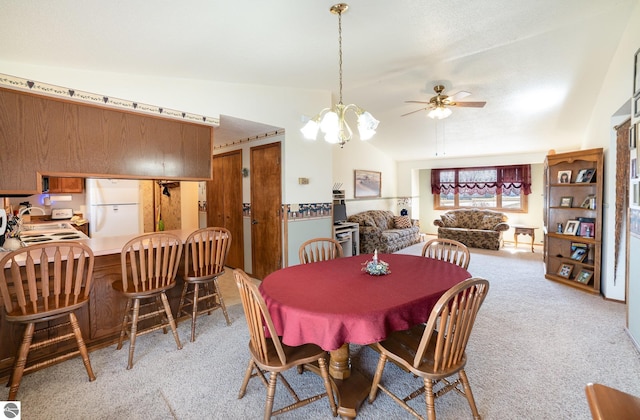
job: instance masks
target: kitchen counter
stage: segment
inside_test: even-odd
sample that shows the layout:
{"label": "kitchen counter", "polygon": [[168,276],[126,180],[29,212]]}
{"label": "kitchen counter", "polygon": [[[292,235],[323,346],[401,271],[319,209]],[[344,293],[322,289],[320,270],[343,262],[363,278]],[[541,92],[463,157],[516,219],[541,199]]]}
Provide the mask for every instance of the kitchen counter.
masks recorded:
{"label": "kitchen counter", "polygon": [[[86,345],[90,351],[117,343],[119,336],[122,319],[126,303],[126,299],[112,288],[111,283],[121,280],[121,269],[120,254],[124,243],[138,235],[125,235],[109,238],[84,239],[77,241],[87,245],[94,251],[95,261],[93,276],[93,284],[89,304],[77,312],[78,319]],[[0,343],[0,380],[5,380],[10,374],[21,337],[23,327],[8,323],[4,317],[4,309],[0,301]],[[174,314],[176,313],[182,288],[183,258],[178,272],[177,285],[166,293],[168,297]],[[165,232],[175,234],[184,242],[191,231],[179,230],[171,230]],[[114,352],[113,357],[121,357],[125,370],[127,352]],[[36,359],[28,361],[28,366],[37,363]],[[0,252],[0,258],[7,253]],[[57,349],[53,348],[51,352],[55,353]],[[180,339],[186,340],[187,336]]]}

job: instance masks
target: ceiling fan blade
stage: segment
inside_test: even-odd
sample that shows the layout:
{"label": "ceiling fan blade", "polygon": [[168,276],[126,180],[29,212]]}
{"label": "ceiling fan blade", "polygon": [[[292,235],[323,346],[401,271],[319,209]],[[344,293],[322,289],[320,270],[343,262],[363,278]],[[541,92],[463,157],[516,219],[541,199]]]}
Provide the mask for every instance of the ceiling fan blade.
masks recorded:
{"label": "ceiling fan blade", "polygon": [[427,108],[429,107],[424,107],[426,108],[421,108],[417,110],[409,112],[409,113],[402,114],[401,117],[416,113],[422,111],[429,109]]}
{"label": "ceiling fan blade", "polygon": [[409,100],[410,101],[405,101],[405,103],[415,103],[424,104],[428,104],[431,102],[427,101],[423,101]]}
{"label": "ceiling fan blade", "polygon": [[481,108],[485,106],[486,102],[482,101],[478,101],[474,102],[454,102],[456,103],[452,105],[454,106],[463,107],[472,107]]}
{"label": "ceiling fan blade", "polygon": [[471,93],[466,91],[460,91],[448,97],[448,99],[452,101],[454,101],[459,100],[471,95]]}

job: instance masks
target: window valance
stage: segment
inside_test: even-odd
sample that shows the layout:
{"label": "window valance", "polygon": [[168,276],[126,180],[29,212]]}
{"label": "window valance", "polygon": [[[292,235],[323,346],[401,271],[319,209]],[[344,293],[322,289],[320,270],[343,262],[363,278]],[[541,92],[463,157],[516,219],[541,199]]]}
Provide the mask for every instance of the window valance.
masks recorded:
{"label": "window valance", "polygon": [[519,165],[466,168],[454,168],[432,169],[431,174],[431,189],[433,194],[483,194],[487,193],[496,194],[505,194],[520,193],[526,195],[531,194],[531,168],[530,164]]}

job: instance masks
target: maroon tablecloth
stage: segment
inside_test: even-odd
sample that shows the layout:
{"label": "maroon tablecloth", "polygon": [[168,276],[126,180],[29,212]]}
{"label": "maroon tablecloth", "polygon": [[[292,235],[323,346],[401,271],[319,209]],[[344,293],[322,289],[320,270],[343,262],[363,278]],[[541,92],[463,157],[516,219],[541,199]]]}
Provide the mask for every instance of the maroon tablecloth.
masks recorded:
{"label": "maroon tablecloth", "polygon": [[270,274],[263,281],[260,288],[278,333],[285,344],[295,346],[313,342],[328,351],[338,349],[345,343],[370,344],[384,339],[390,332],[405,329],[427,320],[431,310],[442,294],[452,286],[472,276],[466,270],[450,263],[423,257],[395,254],[380,254],[379,258],[389,264],[391,273],[383,276],[373,276],[361,271],[363,263],[373,257],[369,254],[289,267]]}

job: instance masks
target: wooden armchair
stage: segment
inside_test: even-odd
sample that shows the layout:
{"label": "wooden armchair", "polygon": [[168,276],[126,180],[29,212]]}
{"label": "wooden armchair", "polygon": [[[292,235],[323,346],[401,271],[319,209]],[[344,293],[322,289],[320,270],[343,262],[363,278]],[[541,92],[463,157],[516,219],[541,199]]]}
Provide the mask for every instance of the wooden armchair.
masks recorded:
{"label": "wooden armchair", "polygon": [[[438,301],[432,311],[426,324],[420,324],[408,330],[395,332],[376,345],[380,355],[369,398],[370,403],[374,402],[379,388],[403,408],[418,418],[423,418],[406,402],[426,392],[426,411],[428,420],[436,420],[435,399],[452,390],[466,396],[474,418],[480,419],[467,376],[464,369],[467,359],[465,350],[478,311],[485,298],[489,288],[489,281],[479,278],[470,278],[456,285],[446,292]],[[386,387],[381,384],[383,371],[388,358],[401,367],[410,375],[421,378],[423,382],[417,390],[404,398],[397,397]],[[452,381],[447,378],[457,373],[458,378]]]}
{"label": "wooden armchair", "polygon": [[314,238],[303,243],[299,249],[299,259],[301,264],[305,264],[315,262],[334,259],[343,257],[343,250],[341,244],[336,240],[332,238]]}
{"label": "wooden armchair", "polygon": [[[328,374],[328,370],[325,360],[326,352],[314,344],[306,344],[294,347],[283,344],[277,334],[264,300],[257,287],[241,269],[235,269],[234,274],[237,286],[239,290],[250,335],[249,348],[251,356],[239,394],[238,398],[242,398],[245,394],[248,383],[252,377],[258,376],[267,388],[267,398],[264,415],[264,419],[268,419],[272,416],[301,407],[327,396],[333,417],[337,415],[337,409]],[[316,362],[324,383],[325,392],[305,399],[301,400],[281,373],[292,368]],[[274,396],[278,377],[296,402],[273,412]],[[270,373],[268,382],[265,376],[265,371]]]}
{"label": "wooden armchair", "polygon": [[467,270],[470,260],[470,253],[466,245],[453,239],[437,238],[439,239],[432,239],[425,244],[422,250],[422,256],[428,257],[449,262],[457,265]]}
{"label": "wooden armchair", "polygon": [[640,418],[640,398],[601,384],[596,384],[590,383],[585,387],[585,391],[593,420],[634,420]]}
{"label": "wooden armchair", "polygon": [[[52,244],[40,244],[22,248],[5,255],[0,261],[0,291],[7,321],[26,325],[22,341],[15,359],[14,368],[9,381],[9,400],[15,400],[23,374],[70,358],[80,354],[90,381],[96,380],[91,366],[88,353],[75,312],[87,305],[92,285],[94,254],[86,245],[74,242],[65,242]],[[63,355],[46,359],[39,358],[37,363],[25,368],[30,350],[39,350],[76,338],[77,350],[67,352]],[[68,322],[46,327],[40,330],[35,329],[36,324],[68,316]]]}

